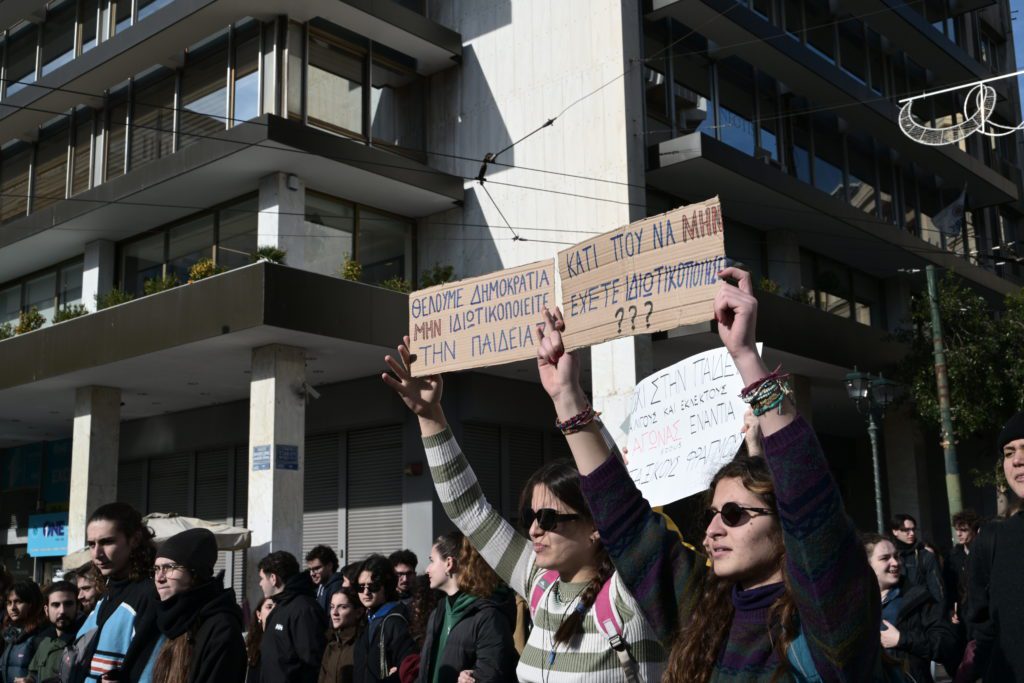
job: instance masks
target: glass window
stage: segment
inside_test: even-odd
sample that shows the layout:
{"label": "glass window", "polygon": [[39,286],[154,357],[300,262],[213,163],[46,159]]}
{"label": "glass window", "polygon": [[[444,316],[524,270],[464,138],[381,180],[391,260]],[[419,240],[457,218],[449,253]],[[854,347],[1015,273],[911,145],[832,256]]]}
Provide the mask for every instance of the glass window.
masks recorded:
{"label": "glass window", "polygon": [[924,241],[940,247],[944,246],[944,237],[938,227],[933,223],[933,217],[941,211],[943,207],[942,193],[936,187],[933,179],[930,175],[918,176],[919,207],[920,211],[920,231],[919,235]]}
{"label": "glass window", "polygon": [[37,211],[55,203],[65,197],[67,177],[68,137],[68,125],[65,121],[43,132],[38,143],[35,166],[35,182],[33,188],[32,210]]}
{"label": "glass window", "polygon": [[879,160],[879,198],[880,216],[883,221],[894,224],[897,223],[897,214],[895,202],[894,177],[894,169],[888,157],[888,154],[881,154]]}
{"label": "glass window", "polygon": [[208,46],[189,55],[182,77],[182,108],[180,123],[181,129],[179,144],[183,148],[201,140],[206,136],[213,135],[225,129],[227,113],[227,69],[228,65],[227,38],[226,33]]}
{"label": "glass window", "polygon": [[161,8],[169,4],[173,0],[138,0],[138,20],[140,21],[149,16]]}
{"label": "glass window", "polygon": [[21,306],[21,285],[15,285],[15,286],[0,290],[0,324],[9,323],[13,326],[18,322]]}
{"label": "glass window", "polygon": [[423,131],[424,99],[423,82],[415,72],[375,58],[372,65],[373,72],[370,113],[372,134],[374,141],[411,150],[422,151],[424,147]]}
{"label": "glass window", "polygon": [[17,143],[11,145],[0,153],[0,222],[5,223],[24,216],[27,210],[28,184],[31,155],[31,149],[27,144]]}
{"label": "glass window", "polygon": [[875,173],[873,143],[870,137],[850,134],[847,140],[847,147],[849,163],[849,201],[855,207],[869,214],[875,214],[876,210]]}
{"label": "glass window", "polygon": [[130,168],[134,169],[148,162],[170,155],[173,150],[173,119],[175,79],[173,71],[168,70],[154,76],[152,80],[136,88],[133,93],[134,103],[133,125],[131,132],[131,147]]}
{"label": "glass window", "polygon": [[[673,49],[674,74],[676,81],[674,93],[677,123],[682,134],[698,131],[710,136],[715,137],[714,103],[710,95],[711,71],[709,63],[705,57],[692,52],[707,46],[695,47],[689,39]],[[677,27],[679,31],[683,31],[683,27]]]}
{"label": "glass window", "polygon": [[839,132],[836,116],[830,114],[814,115],[814,184],[820,190],[845,201],[845,188],[842,168],[843,164],[842,137]]}
{"label": "glass window", "polygon": [[754,11],[768,21],[772,21],[772,0],[752,0],[751,7]]}
{"label": "glass window", "polygon": [[233,123],[242,122],[257,118],[260,114],[259,91],[259,23],[254,21],[237,31],[236,37],[237,41],[235,51],[235,67]]}
{"label": "glass window", "polygon": [[912,169],[909,167],[904,167],[902,174],[902,206],[904,215],[903,220],[904,227],[910,232],[916,234],[920,233],[917,218],[917,190]]}
{"label": "glass window", "polygon": [[355,232],[355,211],[352,205],[341,200],[307,191],[303,243],[304,255],[309,270],[325,274],[336,275],[346,257],[356,259],[354,238]]}
{"label": "glass window", "polygon": [[219,266],[229,270],[252,263],[252,255],[258,247],[258,211],[257,198],[253,197],[219,211],[219,230],[216,261]]}
{"label": "glass window", "polygon": [[810,118],[805,114],[795,112],[806,111],[807,103],[802,100],[790,99],[788,103],[791,136],[792,142],[791,149],[790,174],[809,185],[812,181],[811,168],[811,129]]}
{"label": "glass window", "polygon": [[194,219],[170,229],[168,239],[168,251],[167,274],[175,274],[181,284],[188,281],[190,267],[202,258],[212,258],[212,248],[214,241],[214,219],[212,214]]}
{"label": "glass window", "polygon": [[127,244],[123,249],[123,287],[129,292],[137,296],[143,294],[144,282],[148,279],[154,279],[162,277],[163,271],[165,233],[159,233]]}
{"label": "glass window", "polygon": [[114,34],[119,34],[131,26],[131,0],[113,0],[111,3],[111,10],[114,16]]}
{"label": "glass window", "polygon": [[310,44],[307,101],[309,120],[358,136],[362,134],[362,81],[363,57],[354,51],[343,48],[319,37],[310,35]]}
{"label": "glass window", "polygon": [[407,220],[396,218],[360,207],[359,217],[358,256],[363,268],[363,281],[370,283],[379,283],[394,277],[406,277],[406,261],[407,245],[410,234],[410,225]]}
{"label": "glass window", "polygon": [[830,12],[828,0],[805,0],[804,4],[806,21],[806,40],[808,47],[831,63],[836,64],[836,55],[834,21]]}
{"label": "glass window", "polygon": [[81,38],[82,42],[81,52],[85,53],[97,45],[97,32],[99,12],[99,0],[81,0],[80,5]]}
{"label": "glass window", "polygon": [[81,303],[82,295],[83,263],[80,261],[62,268],[59,273],[59,286],[58,295],[60,307]]}
{"label": "glass window", "polygon": [[853,275],[854,301],[854,320],[862,324],[879,326],[883,325],[882,314],[882,294],[880,285],[876,279],[855,271]]}
{"label": "glass window", "polygon": [[56,301],[56,287],[57,275],[54,271],[27,281],[25,285],[25,309],[29,311],[32,307],[36,307],[45,320],[46,325],[50,324],[55,313]]}
{"label": "glass window", "polygon": [[769,158],[776,162],[780,161],[778,132],[779,126],[778,98],[775,80],[762,73],[758,73],[758,89],[760,132],[759,148],[768,154]]}
{"label": "glass window", "polygon": [[828,259],[816,257],[815,284],[818,307],[827,312],[846,318],[851,317],[850,289],[849,272],[845,267]]}
{"label": "glass window", "polygon": [[72,161],[73,162],[71,196],[91,188],[92,128],[93,121],[91,109],[80,109],[75,112],[76,127]]}
{"label": "glass window", "polygon": [[751,66],[732,57],[719,63],[720,109],[721,121],[719,127],[719,138],[727,144],[749,155],[754,156],[755,146],[753,122],[754,118],[754,86]]}
{"label": "glass window", "polygon": [[783,0],[784,18],[786,32],[792,37],[799,40],[803,30],[803,25],[802,6],[800,0]]}
{"label": "glass window", "polygon": [[76,0],[65,0],[64,2],[48,11],[43,26],[41,74],[44,76],[70,61],[74,57],[76,21]]}
{"label": "glass window", "polygon": [[125,150],[127,129],[126,124],[128,107],[123,93],[120,97],[112,98],[112,103],[108,110],[106,153],[106,168],[105,179],[109,181],[124,174],[125,168]]}
{"label": "glass window", "polygon": [[303,118],[303,103],[302,99],[304,75],[305,33],[305,26],[289,22],[287,40],[288,69],[287,76],[287,95],[288,115],[294,118]]}
{"label": "glass window", "polygon": [[865,47],[864,27],[860,20],[848,19],[839,24],[840,61],[842,69],[863,83],[867,83],[867,57]]}
{"label": "glass window", "polygon": [[9,38],[7,46],[6,65],[7,82],[6,95],[10,96],[22,89],[27,85],[35,82],[36,68],[36,56],[38,33],[37,26],[30,24],[15,33]]}
{"label": "glass window", "polygon": [[878,33],[870,29],[866,29],[867,41],[867,48],[870,86],[877,94],[881,95],[885,93],[885,59],[881,44],[881,39]]}

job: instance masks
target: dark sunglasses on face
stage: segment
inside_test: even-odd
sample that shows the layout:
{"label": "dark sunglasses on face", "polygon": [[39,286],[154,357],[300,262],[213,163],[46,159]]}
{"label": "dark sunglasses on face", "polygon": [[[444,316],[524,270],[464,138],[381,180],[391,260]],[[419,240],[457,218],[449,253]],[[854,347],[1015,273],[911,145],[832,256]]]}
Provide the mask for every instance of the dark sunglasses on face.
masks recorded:
{"label": "dark sunglasses on face", "polygon": [[544,508],[537,510],[527,509],[523,511],[523,524],[526,529],[530,529],[535,519],[541,531],[554,531],[560,522],[571,521],[580,519],[580,514],[560,514],[556,510],[549,508]]}
{"label": "dark sunglasses on face", "polygon": [[705,512],[704,524],[706,529],[711,523],[716,515],[721,515],[722,522],[728,527],[736,527],[746,523],[752,517],[758,515],[775,515],[775,511],[765,508],[740,505],[734,502],[726,502],[720,510],[710,506]]}
{"label": "dark sunglasses on face", "polygon": [[364,593],[375,594],[381,590],[382,586],[380,583],[360,583],[356,585],[359,593]]}

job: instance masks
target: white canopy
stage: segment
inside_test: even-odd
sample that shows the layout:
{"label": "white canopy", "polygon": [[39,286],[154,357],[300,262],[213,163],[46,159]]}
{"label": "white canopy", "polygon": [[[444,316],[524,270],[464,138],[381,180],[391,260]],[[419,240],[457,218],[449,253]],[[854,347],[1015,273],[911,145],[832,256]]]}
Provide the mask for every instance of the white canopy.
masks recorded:
{"label": "white canopy", "polygon": [[[242,550],[251,546],[251,531],[244,528],[232,526],[222,522],[212,522],[192,517],[182,516],[175,513],[151,513],[143,518],[144,523],[152,529],[155,534],[155,541],[158,545],[177,533],[194,528],[205,528],[210,530],[215,536],[219,550],[224,551]],[[66,571],[75,569],[90,561],[90,553],[86,547],[66,555],[63,560],[63,566]]]}

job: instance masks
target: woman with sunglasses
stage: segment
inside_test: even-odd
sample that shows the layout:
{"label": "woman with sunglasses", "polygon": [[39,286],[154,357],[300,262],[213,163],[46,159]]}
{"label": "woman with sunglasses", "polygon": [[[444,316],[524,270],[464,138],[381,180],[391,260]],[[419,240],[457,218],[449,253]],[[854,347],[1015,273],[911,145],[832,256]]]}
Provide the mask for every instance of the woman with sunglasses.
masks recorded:
{"label": "woman with sunglasses", "polygon": [[561,313],[549,314],[537,355],[541,382],[553,401],[558,420],[573,423],[579,428],[566,438],[582,474],[582,489],[618,571],[663,642],[671,644],[666,681],[765,681],[786,680],[867,681],[883,677],[878,636],[879,612],[878,589],[813,431],[796,413],[785,377],[768,372],[754,345],[757,305],[748,273],[728,267],[718,277],[735,279],[739,286],[723,283],[716,296],[714,310],[721,338],[740,373],[763,435],[764,458],[741,457],[725,465],[710,484],[705,544],[710,550],[713,571],[707,572],[705,558],[683,544],[644,500],[619,457],[613,457],[580,385],[578,359],[563,351]]}
{"label": "woman with sunglasses", "polygon": [[390,561],[382,555],[370,555],[360,566],[355,587],[359,599],[366,611],[367,621],[356,640],[353,653],[353,683],[371,683],[375,681],[387,681],[394,683],[399,681],[398,669],[405,658],[416,653],[417,649],[409,630],[409,616],[406,606],[400,601],[397,591],[397,576]]}
{"label": "woman with sunglasses", "polygon": [[[522,535],[487,502],[473,472],[447,424],[441,405],[442,381],[440,376],[414,378],[409,374],[409,340],[398,346],[398,358],[387,356],[385,361],[394,374],[381,376],[418,417],[427,457],[437,492],[447,514],[502,579],[530,605],[534,623],[516,670],[518,680],[539,683],[618,683],[634,677],[648,683],[659,681],[664,668],[664,651],[636,603],[617,576],[581,492],[579,473],[569,462],[549,463],[532,475],[521,494],[522,523],[529,536]],[[607,605],[613,619],[597,619],[597,609]],[[621,628],[621,633],[607,633],[609,622]]]}

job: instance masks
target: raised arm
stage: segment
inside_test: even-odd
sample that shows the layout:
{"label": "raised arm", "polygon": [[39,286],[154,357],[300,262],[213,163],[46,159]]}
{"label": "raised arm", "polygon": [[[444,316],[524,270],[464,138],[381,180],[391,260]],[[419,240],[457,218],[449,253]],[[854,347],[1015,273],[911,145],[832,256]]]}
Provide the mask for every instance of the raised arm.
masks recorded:
{"label": "raised arm", "polygon": [[[808,424],[797,416],[795,404],[787,397],[781,403],[758,416],[764,439],[765,457],[772,473],[786,553],[786,566],[795,603],[819,673],[828,681],[868,681],[879,662],[879,638],[880,600],[875,579],[856,536],[856,530],[844,511],[842,500],[816,436]],[[715,299],[715,312],[720,336],[747,386],[760,384],[769,374],[755,347],[757,308],[749,273],[728,267],[719,276],[736,279],[736,286],[724,282]]]}
{"label": "raised arm", "polygon": [[421,378],[412,377],[408,369],[413,359],[408,349],[409,339],[408,335],[398,347],[398,357],[386,356],[385,361],[394,374],[382,373],[382,380],[396,392],[411,411],[418,417],[428,462],[438,496],[446,512],[456,526],[465,534],[499,576],[514,590],[527,599],[535,555],[529,540],[523,536],[488,503],[469,464],[448,426],[441,404],[443,382],[439,374]]}

